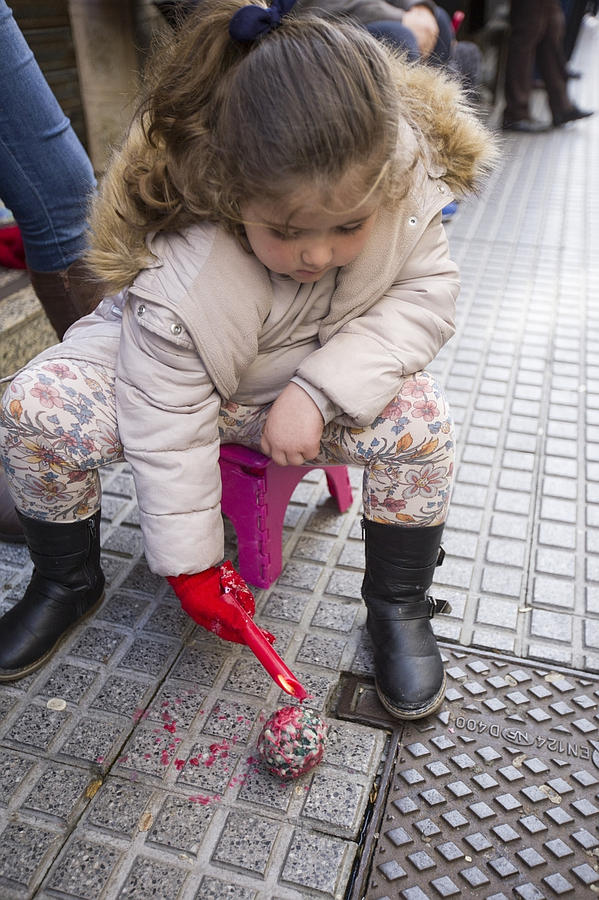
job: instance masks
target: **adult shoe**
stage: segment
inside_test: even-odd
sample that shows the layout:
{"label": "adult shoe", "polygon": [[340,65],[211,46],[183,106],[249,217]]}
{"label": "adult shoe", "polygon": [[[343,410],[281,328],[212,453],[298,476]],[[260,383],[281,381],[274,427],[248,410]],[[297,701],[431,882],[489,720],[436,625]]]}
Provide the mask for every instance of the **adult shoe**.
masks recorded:
{"label": "adult shoe", "polygon": [[544,133],[550,130],[550,125],[536,120],[526,118],[524,119],[513,121],[504,121],[502,127],[504,131],[509,131],[532,134]]}
{"label": "adult shoe", "polygon": [[554,116],[553,123],[555,127],[560,127],[568,123],[581,119],[587,118],[593,115],[594,111],[584,111],[573,105],[570,109],[558,116]]}

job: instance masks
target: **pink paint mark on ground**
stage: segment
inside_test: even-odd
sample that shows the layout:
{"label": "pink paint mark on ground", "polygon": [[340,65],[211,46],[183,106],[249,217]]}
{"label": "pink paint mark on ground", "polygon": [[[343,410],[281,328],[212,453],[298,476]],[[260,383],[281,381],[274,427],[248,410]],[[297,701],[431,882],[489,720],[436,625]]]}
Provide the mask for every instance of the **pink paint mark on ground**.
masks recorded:
{"label": "pink paint mark on ground", "polygon": [[133,721],[136,723],[143,719],[147,719],[149,714],[148,710],[141,708],[135,708],[133,715]]}
{"label": "pink paint mark on ground", "polygon": [[175,759],[174,764],[177,770],[177,771],[181,771],[184,767],[186,763],[186,761],[182,759]]}
{"label": "pink paint mark on ground", "polygon": [[192,757],[189,759],[189,763],[193,766],[197,767],[200,763],[199,759],[196,757]]}
{"label": "pink paint mark on ground", "polygon": [[151,754],[149,753],[145,753],[144,755],[144,759],[147,760],[151,759]]}
{"label": "pink paint mark on ground", "polygon": [[119,763],[126,763],[128,760],[128,755],[123,755],[125,756],[121,756],[118,760]]}
{"label": "pink paint mark on ground", "polygon": [[205,806],[213,802],[218,802],[222,799],[220,794],[216,794],[214,795],[200,795],[192,796],[188,798],[190,802],[197,803]]}
{"label": "pink paint mark on ground", "polygon": [[96,763],[101,763],[104,761],[105,757],[103,755],[96,757]]}
{"label": "pink paint mark on ground", "polygon": [[209,755],[201,758],[201,762],[207,767],[211,767],[218,759],[225,759],[228,757],[229,749],[228,741],[224,740],[220,743],[214,743],[209,746]]}
{"label": "pink paint mark on ground", "polygon": [[163,728],[171,733],[175,733],[176,731],[176,724],[173,720],[173,722],[168,722],[164,724]]}
{"label": "pink paint mark on ground", "polygon": [[170,758],[168,753],[167,750],[163,750],[161,754],[161,763],[166,766],[170,764]]}

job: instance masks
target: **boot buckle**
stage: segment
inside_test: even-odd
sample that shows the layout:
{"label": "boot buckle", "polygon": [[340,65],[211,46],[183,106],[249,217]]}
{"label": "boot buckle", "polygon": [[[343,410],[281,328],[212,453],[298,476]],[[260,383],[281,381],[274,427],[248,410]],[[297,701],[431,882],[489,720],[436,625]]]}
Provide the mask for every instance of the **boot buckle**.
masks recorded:
{"label": "boot buckle", "polygon": [[429,611],[428,618],[433,618],[435,614],[449,614],[453,611],[450,603],[446,600],[434,598],[428,594],[426,598],[429,605]]}

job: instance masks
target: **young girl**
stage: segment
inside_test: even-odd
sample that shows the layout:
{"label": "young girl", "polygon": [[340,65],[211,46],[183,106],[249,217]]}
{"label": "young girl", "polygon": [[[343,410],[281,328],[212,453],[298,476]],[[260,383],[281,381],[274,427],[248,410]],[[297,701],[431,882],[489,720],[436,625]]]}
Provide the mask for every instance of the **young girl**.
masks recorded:
{"label": "young girl", "polygon": [[[429,619],[439,607],[427,594],[438,559],[452,482],[453,434],[445,396],[424,368],[451,336],[458,279],[441,222],[441,210],[453,194],[469,190],[493,153],[487,133],[461,104],[458,88],[430,70],[409,66],[359,27],[288,11],[292,0],[276,0],[272,7],[242,6],[242,0],[205,0],[156,67],[149,94],[94,206],[89,261],[110,292],[94,312],[71,327],[64,342],[42,353],[17,375],[5,394],[2,428],[3,462],[36,570],[25,595],[0,621],[0,679],[10,681],[38,669],[69,630],[101,603],[104,580],[99,563],[100,467],[126,458],[134,474],[147,562],[153,572],[166,576],[197,622],[219,614],[223,544],[218,458],[220,442],[238,442],[263,451],[281,465],[315,462],[362,465],[366,568],[363,586],[380,700],[398,718],[418,718],[440,707],[446,678]],[[222,613],[223,637],[238,640],[237,626]]]}

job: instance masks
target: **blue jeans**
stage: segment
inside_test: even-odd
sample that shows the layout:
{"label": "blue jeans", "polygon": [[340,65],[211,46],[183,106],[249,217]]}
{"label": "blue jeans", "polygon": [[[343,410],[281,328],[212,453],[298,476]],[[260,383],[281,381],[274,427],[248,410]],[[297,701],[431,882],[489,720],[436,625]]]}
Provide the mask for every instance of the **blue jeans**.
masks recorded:
{"label": "blue jeans", "polygon": [[22,234],[28,264],[31,269],[42,272],[53,272],[65,269],[80,256],[85,242],[85,223],[88,201],[95,188],[94,172],[86,153],[48,85],[5,0],[0,1],[0,198],[13,213]]}

